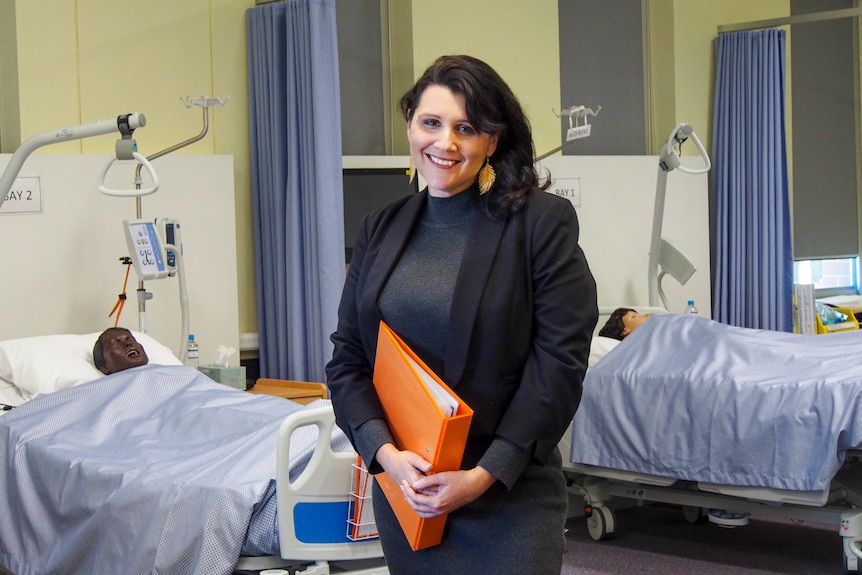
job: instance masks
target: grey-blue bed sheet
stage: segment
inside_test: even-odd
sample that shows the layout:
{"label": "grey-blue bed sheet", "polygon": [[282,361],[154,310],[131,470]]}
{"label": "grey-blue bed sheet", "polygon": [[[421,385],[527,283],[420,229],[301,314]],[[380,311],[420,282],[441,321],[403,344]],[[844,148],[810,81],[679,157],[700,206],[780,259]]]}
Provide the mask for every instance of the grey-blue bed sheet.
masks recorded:
{"label": "grey-blue bed sheet", "polygon": [[[18,575],[40,575],[44,573],[98,573],[230,574],[240,555],[278,554],[274,483],[278,427],[291,412],[320,405],[303,406],[280,398],[250,394],[216,383],[190,367],[149,365],[121,372],[72,388],[32,399],[0,418],[0,564]],[[299,433],[291,438],[292,472],[299,472],[310,457],[317,431],[309,429],[307,434]]]}
{"label": "grey-blue bed sheet", "polygon": [[862,331],[810,336],[729,326],[698,316],[666,315],[651,317],[587,373],[582,401],[572,423],[571,458],[573,462],[670,478],[730,485],[806,491],[824,491],[843,463],[847,450],[862,448]]}

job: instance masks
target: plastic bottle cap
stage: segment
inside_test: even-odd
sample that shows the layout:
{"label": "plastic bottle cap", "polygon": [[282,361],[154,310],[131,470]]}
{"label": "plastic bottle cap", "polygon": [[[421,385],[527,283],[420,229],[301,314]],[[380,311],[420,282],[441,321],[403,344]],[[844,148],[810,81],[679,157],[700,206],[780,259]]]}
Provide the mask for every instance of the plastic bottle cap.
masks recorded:
{"label": "plastic bottle cap", "polygon": [[694,304],[694,300],[688,300],[688,304],[689,306],[693,306]]}
{"label": "plastic bottle cap", "polygon": [[195,338],[194,334],[189,334],[189,340],[194,340]]}

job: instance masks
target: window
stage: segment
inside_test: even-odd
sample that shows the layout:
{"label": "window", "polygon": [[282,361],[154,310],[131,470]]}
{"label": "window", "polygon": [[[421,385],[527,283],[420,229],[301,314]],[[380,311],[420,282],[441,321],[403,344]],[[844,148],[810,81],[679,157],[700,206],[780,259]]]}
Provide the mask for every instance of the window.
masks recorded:
{"label": "window", "polygon": [[793,277],[794,283],[807,284],[814,284],[815,288],[819,295],[850,293],[858,293],[859,284],[858,279],[858,258],[854,257],[847,258],[800,260],[794,262],[794,270]]}

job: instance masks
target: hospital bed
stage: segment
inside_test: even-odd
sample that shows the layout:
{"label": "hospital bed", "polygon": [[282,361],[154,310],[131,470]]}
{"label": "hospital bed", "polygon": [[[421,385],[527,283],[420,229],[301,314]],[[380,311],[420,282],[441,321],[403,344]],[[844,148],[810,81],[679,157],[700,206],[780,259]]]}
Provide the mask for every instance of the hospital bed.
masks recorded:
{"label": "hospital bed", "polygon": [[860,573],[862,534],[862,387],[862,332],[807,336],[733,327],[695,316],[669,315],[652,317],[587,370],[582,400],[567,438],[560,446],[571,455],[564,467],[574,499],[584,498],[588,532],[593,539],[602,540],[617,529],[613,507],[622,503],[659,502],[680,505],[684,519],[694,524],[706,521],[710,509],[834,524],[842,539],[845,572]]}
{"label": "hospital bed", "polygon": [[388,574],[378,539],[351,540],[348,526],[353,478],[357,475],[356,454],[335,424],[331,404],[323,399],[304,405],[269,395],[255,395],[213,382],[198,371],[181,365],[171,352],[144,334],[135,333],[151,360],[149,365],[89,380],[94,369],[88,355],[97,334],[52,336],[0,341],[0,402],[19,406],[0,415],[0,567],[18,575],[63,572],[222,574],[279,567],[307,575],[335,572],[374,575]]}

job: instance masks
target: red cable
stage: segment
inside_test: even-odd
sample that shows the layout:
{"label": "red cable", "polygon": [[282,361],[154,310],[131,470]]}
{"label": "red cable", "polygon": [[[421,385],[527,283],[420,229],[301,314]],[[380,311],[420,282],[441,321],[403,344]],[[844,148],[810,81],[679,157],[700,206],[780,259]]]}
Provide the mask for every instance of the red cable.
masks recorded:
{"label": "red cable", "polygon": [[111,317],[115,311],[117,312],[114,327],[118,327],[119,320],[127,297],[126,293],[127,289],[127,283],[131,264],[131,260],[128,258],[120,258],[121,261],[126,264],[126,269],[122,292],[118,297],[118,299],[108,316]]}

